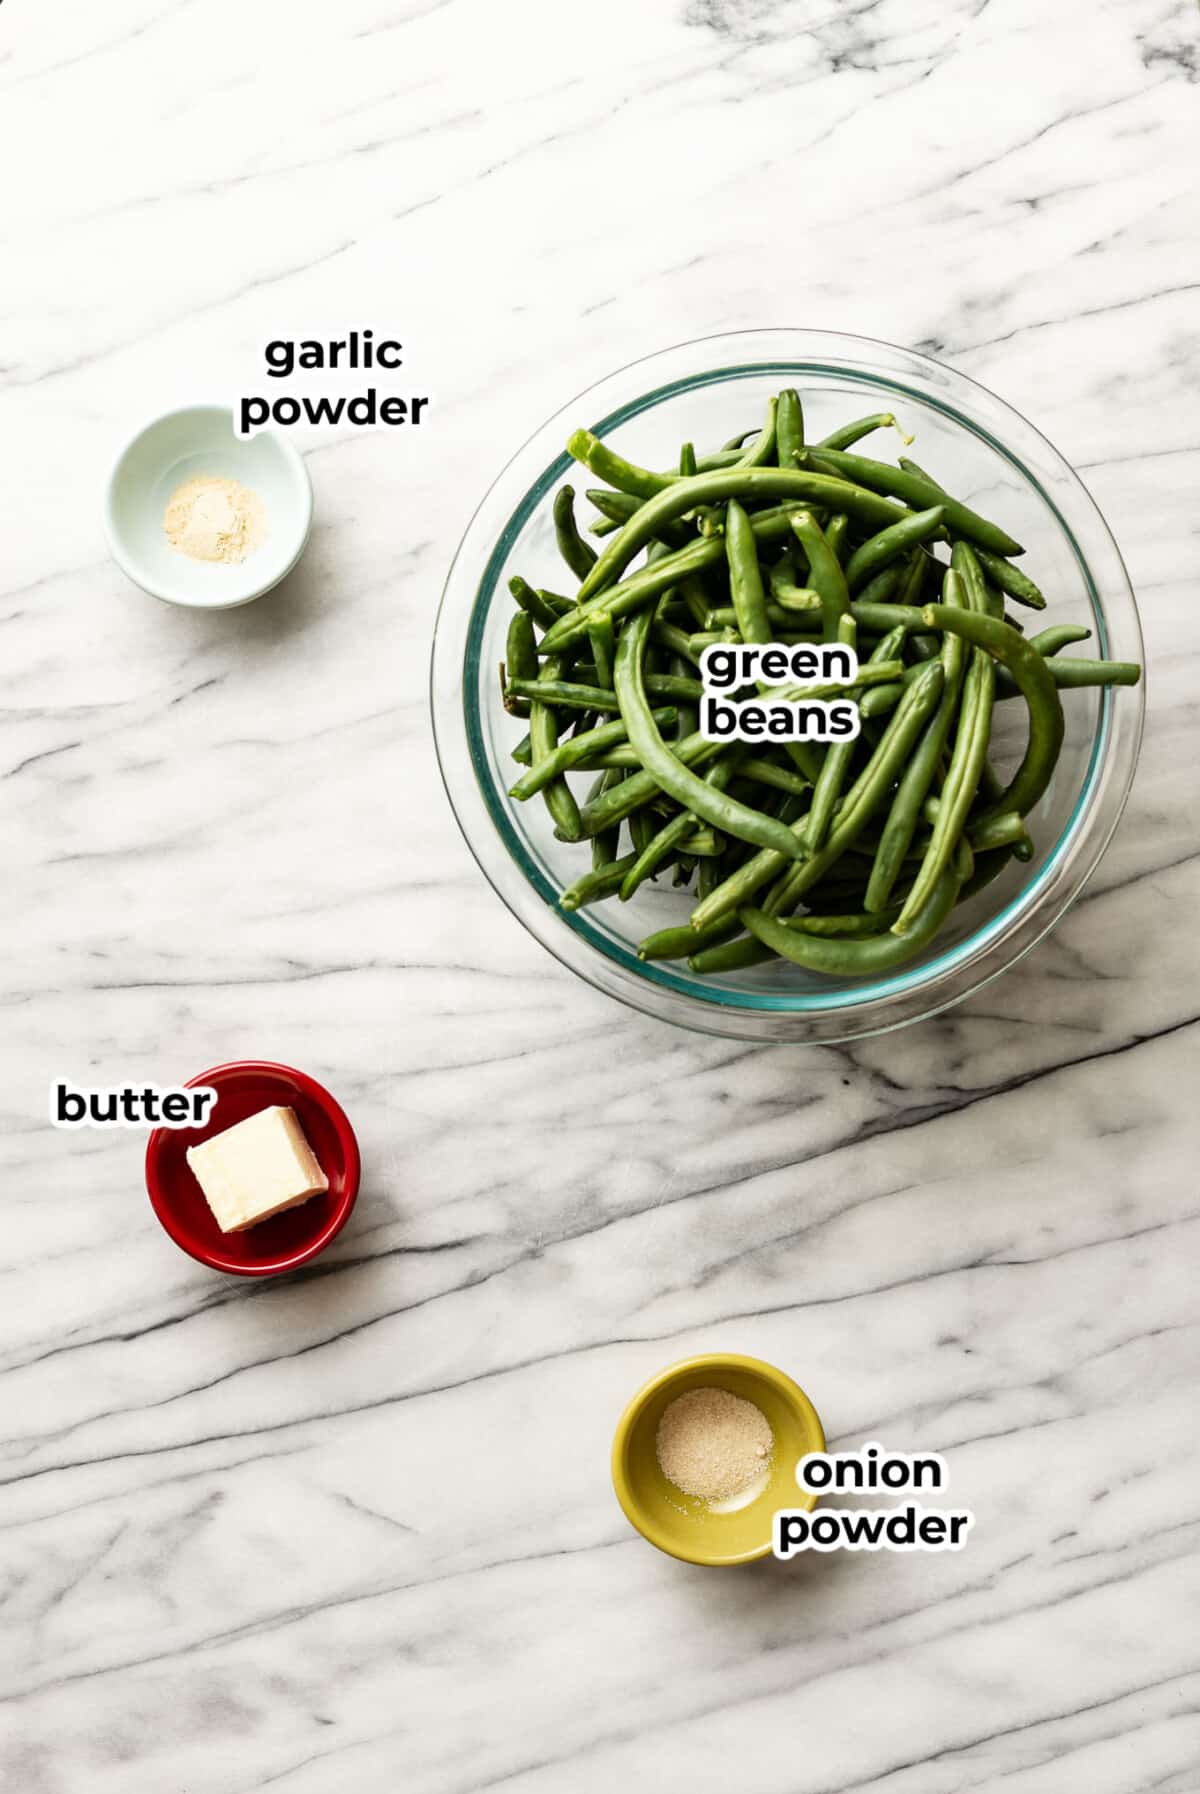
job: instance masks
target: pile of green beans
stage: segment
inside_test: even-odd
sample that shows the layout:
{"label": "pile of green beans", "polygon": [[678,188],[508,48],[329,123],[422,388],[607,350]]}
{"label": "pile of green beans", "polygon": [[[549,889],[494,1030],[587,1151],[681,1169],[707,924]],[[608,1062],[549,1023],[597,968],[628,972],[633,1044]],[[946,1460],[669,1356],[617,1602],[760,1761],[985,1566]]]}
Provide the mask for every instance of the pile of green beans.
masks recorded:
{"label": "pile of green beans", "polygon": [[[574,488],[564,485],[553,503],[554,530],[573,596],[511,580],[515,606],[500,674],[506,708],[529,727],[512,754],[521,769],[511,797],[544,802],[561,841],[590,845],[591,863],[558,900],[568,912],[611,897],[622,903],[664,873],[696,896],[689,923],[661,930],[640,943],[642,958],[685,959],[695,972],[719,974],[778,958],[835,977],[882,974],[925,950],[958,904],[1035,850],[1025,823],[1050,784],[1063,742],[1062,690],[1137,683],[1137,665],[1061,655],[1091,632],[1062,624],[1028,635],[1007,602],[1040,612],[1047,600],[1016,561],[1022,545],[903,455],[895,466],[852,451],[865,436],[897,425],[890,413],[859,418],[810,445],[799,394],[790,388],[770,400],[765,421],[705,456],[686,442],[672,470],[638,467],[585,429],[575,432],[567,450],[601,484],[588,490],[598,548],[579,531]],[[862,715],[862,732],[850,742],[713,742],[699,732],[700,656],[706,645],[775,643],[849,644],[859,654],[861,678],[847,691]],[[989,761],[996,704],[1020,699],[1028,712],[1028,742],[1018,770],[1004,782]]]}

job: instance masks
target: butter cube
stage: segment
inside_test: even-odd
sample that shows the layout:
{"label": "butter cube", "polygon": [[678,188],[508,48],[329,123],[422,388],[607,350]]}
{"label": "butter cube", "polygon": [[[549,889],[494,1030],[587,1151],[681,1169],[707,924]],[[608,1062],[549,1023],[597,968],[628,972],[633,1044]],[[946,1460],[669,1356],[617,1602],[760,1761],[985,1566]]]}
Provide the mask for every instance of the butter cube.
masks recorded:
{"label": "butter cube", "polygon": [[328,1182],[291,1108],[275,1106],[263,1110],[187,1151],[186,1157],[221,1231],[227,1233],[240,1232],[329,1188]]}

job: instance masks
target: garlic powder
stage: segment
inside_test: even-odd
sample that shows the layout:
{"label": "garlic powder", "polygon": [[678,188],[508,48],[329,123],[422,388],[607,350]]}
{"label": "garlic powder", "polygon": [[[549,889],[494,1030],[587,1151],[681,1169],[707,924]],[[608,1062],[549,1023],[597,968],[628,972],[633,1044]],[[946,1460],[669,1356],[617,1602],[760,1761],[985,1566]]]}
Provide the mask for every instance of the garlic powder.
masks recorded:
{"label": "garlic powder", "polygon": [[192,559],[229,565],[238,564],[259,547],[266,538],[266,514],[262,499],[256,492],[233,479],[202,475],[182,483],[170,497],[164,516],[164,531],[172,547]]}

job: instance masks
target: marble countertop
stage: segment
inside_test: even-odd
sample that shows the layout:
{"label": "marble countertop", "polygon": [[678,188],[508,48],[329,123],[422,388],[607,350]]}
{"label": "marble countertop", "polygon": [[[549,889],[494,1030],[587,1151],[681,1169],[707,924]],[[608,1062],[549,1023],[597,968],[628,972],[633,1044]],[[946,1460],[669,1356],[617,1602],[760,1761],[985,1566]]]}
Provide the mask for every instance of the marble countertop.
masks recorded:
{"label": "marble countertop", "polygon": [[[5,515],[0,573],[0,742],[8,905],[4,983],[0,1781],[15,1794],[561,1794],[1150,1794],[1193,1794],[1200,1783],[1200,1572],[1197,817],[1200,417],[1200,18],[1191,0],[610,0],[602,9],[488,0],[118,0],[74,10],[10,4],[0,14]],[[500,461],[573,391],[664,343],[720,330],[800,322],[924,347],[1004,394],[1078,465],[1122,544],[1142,606],[1151,669],[1147,742],[1128,815],[1084,902],[1018,969],[939,1021],[841,1049],[753,1049],[656,1025],[575,981],[507,915],[469,858],[438,784],[424,694],[432,617],[452,549]],[[709,1575],[661,1557],[629,1531],[608,1485],[608,1440],[629,1392],[671,1358],[718,1347],[750,1351],[791,1369],[815,1397],[833,1441],[942,1450],[977,1527],[961,1555],[821,1559]],[[245,612],[195,615],[144,599],[106,558],[98,502],[113,447],[150,410],[243,385],[268,337],[393,325],[433,406],[423,431],[311,437],[318,526],[300,572]],[[334,1087],[357,1123],[367,1170],[354,1225],[310,1272],[272,1287],[220,1279],[176,1251],[146,1205],[136,1134],[56,1134],[44,1122],[49,1082],[173,1081],[248,1054],[300,1064]]]}

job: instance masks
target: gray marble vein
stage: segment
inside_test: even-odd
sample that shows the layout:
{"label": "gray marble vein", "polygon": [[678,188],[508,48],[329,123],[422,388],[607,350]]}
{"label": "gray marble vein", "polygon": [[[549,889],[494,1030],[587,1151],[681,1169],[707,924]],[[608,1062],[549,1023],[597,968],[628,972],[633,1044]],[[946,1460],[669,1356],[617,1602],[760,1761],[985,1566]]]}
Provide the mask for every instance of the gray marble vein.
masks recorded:
{"label": "gray marble vein", "polygon": [[[3,266],[0,361],[8,506],[0,558],[0,770],[8,895],[0,1149],[7,1218],[0,1261],[0,1782],[16,1794],[481,1794],[561,1794],[1194,1794],[1200,1783],[1200,1300],[1197,716],[1200,408],[1200,15],[1191,0],[619,0],[582,15],[543,0],[357,0],[308,9],[273,0],[110,0],[104,8],[4,7],[0,19]],[[1141,603],[1151,669],[1148,736],[1129,813],[1084,900],[1027,960],[957,1010],[913,1030],[836,1049],[757,1048],[685,1034],[626,1012],[572,978],[510,919],[477,872],[442,797],[426,713],[427,648],[442,577],[474,504],[511,450],[572,393],[656,346],[719,330],[803,322],[925,347],[1004,394],[1078,465],[1122,545]],[[960,1556],[821,1559],[710,1576],[660,1557],[628,1530],[607,1482],[611,1428],[631,1390],[672,1357],[726,1347],[774,1359],[811,1389],[834,1441],[942,1450],[977,1529]],[[427,434],[307,437],[318,523],[304,564],[272,599],[224,616],[165,610],[134,591],[105,557],[98,496],[115,445],[151,410],[238,385],[270,336],[395,327],[436,406]],[[56,1135],[43,1121],[50,1080],[167,1081],[249,1054],[305,1065],[336,1090],[358,1126],[366,1174],[355,1221],[324,1259],[281,1285],[221,1281],[174,1250],[145,1203],[136,1135]]]}

